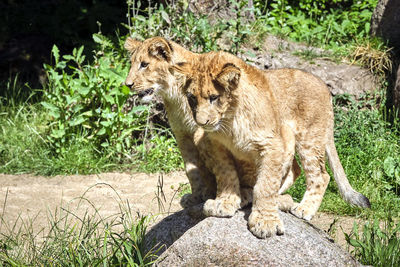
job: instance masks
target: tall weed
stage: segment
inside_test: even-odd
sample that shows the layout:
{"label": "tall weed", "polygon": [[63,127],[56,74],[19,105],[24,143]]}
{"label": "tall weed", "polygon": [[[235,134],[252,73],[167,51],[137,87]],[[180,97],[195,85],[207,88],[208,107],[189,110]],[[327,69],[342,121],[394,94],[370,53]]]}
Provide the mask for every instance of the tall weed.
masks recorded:
{"label": "tall weed", "polygon": [[400,222],[395,223],[389,214],[388,218],[382,223],[376,219],[372,222],[368,222],[360,229],[356,222],[350,235],[345,233],[345,237],[348,244],[353,247],[352,253],[363,265],[380,266],[384,267],[389,266],[400,266]]}

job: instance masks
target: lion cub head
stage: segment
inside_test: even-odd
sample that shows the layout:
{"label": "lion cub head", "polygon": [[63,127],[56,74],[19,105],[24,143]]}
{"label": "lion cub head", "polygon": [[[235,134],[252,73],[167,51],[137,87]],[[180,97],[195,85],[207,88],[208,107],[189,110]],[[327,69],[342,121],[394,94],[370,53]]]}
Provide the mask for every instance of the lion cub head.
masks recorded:
{"label": "lion cub head", "polygon": [[128,75],[125,81],[126,85],[136,91],[142,98],[145,102],[150,101],[156,91],[164,89],[169,87],[168,81],[170,76],[169,70],[172,54],[172,48],[170,43],[165,39],[160,37],[148,38],[143,42],[128,38],[125,43],[124,47],[130,54],[131,67]]}
{"label": "lion cub head", "polygon": [[207,60],[199,60],[196,65],[185,63],[172,67],[177,73],[184,76],[186,81],[183,89],[186,96],[194,118],[195,122],[206,131],[212,132],[224,128],[224,122],[230,119],[233,114],[236,101],[235,95],[235,91],[238,87],[241,73],[239,68],[230,63],[224,64],[221,68],[211,63],[207,64]]}

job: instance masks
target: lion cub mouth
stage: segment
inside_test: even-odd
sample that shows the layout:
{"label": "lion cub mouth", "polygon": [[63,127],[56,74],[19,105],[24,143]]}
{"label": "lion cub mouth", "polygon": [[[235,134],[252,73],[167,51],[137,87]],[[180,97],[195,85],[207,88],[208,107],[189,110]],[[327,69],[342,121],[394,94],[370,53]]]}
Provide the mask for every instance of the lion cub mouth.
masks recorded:
{"label": "lion cub mouth", "polygon": [[144,103],[148,103],[152,102],[154,94],[154,88],[148,88],[148,89],[138,92],[137,96],[138,95],[140,99],[140,102]]}
{"label": "lion cub mouth", "polygon": [[205,132],[215,132],[219,130],[220,130],[221,126],[220,120],[219,122],[215,123],[217,124],[211,125],[205,125],[201,126]]}

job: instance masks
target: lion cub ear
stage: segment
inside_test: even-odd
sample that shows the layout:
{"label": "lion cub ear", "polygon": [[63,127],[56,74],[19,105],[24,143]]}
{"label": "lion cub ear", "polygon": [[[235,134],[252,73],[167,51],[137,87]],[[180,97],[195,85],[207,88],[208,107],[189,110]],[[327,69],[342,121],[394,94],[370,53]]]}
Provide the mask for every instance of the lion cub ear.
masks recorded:
{"label": "lion cub ear", "polygon": [[165,60],[168,62],[172,61],[171,60],[172,54],[172,48],[169,42],[165,39],[161,37],[155,37],[151,42],[149,45],[148,51],[150,55],[155,57],[161,60]]}
{"label": "lion cub ear", "polygon": [[172,74],[181,74],[188,75],[191,71],[192,68],[190,63],[186,62],[180,62],[170,67],[169,70],[171,73]]}
{"label": "lion cub ear", "polygon": [[177,80],[182,80],[190,76],[191,74],[192,67],[190,63],[184,62],[180,62],[170,67],[169,68],[169,72],[177,78]]}
{"label": "lion cub ear", "polygon": [[223,66],[223,67],[221,71],[217,76],[216,74],[215,80],[227,91],[232,91],[236,89],[238,87],[241,74],[240,69],[233,64],[229,63],[228,63]]}
{"label": "lion cub ear", "polygon": [[133,53],[141,44],[142,46],[142,42],[131,38],[132,37],[128,37],[125,42],[124,44],[124,48],[131,53]]}

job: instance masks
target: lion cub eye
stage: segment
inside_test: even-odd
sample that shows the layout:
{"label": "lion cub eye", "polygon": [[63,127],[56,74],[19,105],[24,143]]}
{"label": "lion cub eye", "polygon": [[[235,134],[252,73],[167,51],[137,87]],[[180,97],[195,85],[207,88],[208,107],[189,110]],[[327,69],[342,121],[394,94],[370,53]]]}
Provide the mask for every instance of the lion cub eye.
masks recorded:
{"label": "lion cub eye", "polygon": [[210,103],[212,103],[216,100],[218,100],[220,96],[218,95],[210,95],[209,99]]}
{"label": "lion cub eye", "polygon": [[141,62],[140,64],[140,68],[145,68],[150,64],[146,62],[145,62]]}
{"label": "lion cub eye", "polygon": [[190,107],[193,108],[197,105],[197,100],[195,96],[195,95],[192,94],[192,93],[188,93],[186,94]]}

